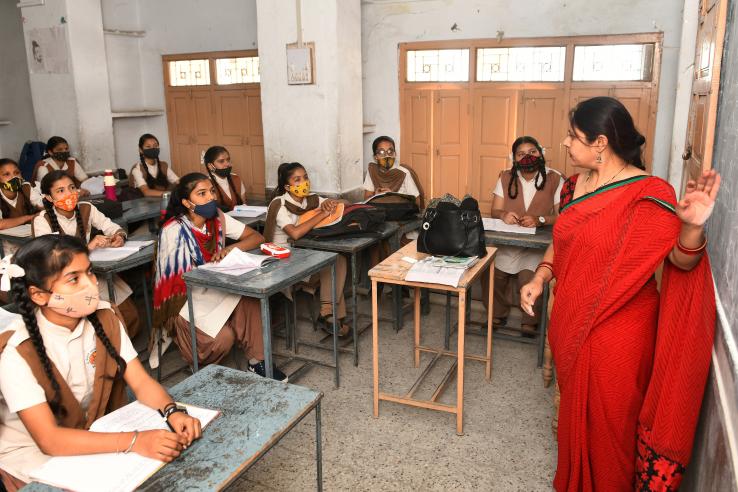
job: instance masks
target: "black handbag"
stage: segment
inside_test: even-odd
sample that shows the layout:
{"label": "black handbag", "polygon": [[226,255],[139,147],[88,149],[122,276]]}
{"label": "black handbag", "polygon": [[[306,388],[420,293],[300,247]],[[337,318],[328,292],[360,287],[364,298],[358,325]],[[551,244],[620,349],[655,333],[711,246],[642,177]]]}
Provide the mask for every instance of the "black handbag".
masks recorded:
{"label": "black handbag", "polygon": [[455,256],[468,257],[473,256],[484,257],[487,253],[482,219],[477,200],[467,195],[460,203],[454,196],[446,195],[440,200],[431,202],[423,215],[417,246],[419,252],[427,253],[437,256]]}

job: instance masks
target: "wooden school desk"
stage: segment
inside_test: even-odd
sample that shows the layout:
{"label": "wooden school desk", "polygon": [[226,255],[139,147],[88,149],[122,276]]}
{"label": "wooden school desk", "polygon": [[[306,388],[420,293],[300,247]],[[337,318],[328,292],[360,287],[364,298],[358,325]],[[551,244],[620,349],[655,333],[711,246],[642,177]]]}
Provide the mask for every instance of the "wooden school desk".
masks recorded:
{"label": "wooden school desk", "polygon": [[[333,284],[335,287],[335,266],[337,254],[328,252],[297,249],[293,249],[289,258],[279,260],[241,275],[237,276],[195,268],[183,275],[187,290],[194,372],[198,371],[197,343],[194,320],[192,292],[193,287],[210,288],[237,295],[260,299],[264,346],[265,366],[267,377],[271,378],[273,374],[272,355],[271,316],[269,302],[269,297],[290,287],[303,279],[321,271],[325,267],[331,267]],[[333,368],[335,369],[335,386],[339,388],[339,380],[337,323],[334,316],[333,355],[333,365],[319,360],[290,354],[293,358]],[[332,304],[335,313],[336,301],[336,291],[332,288]]]}
{"label": "wooden school desk", "polygon": [[[293,247],[306,249],[339,253],[350,256],[351,284],[352,340],[353,344],[352,350],[348,350],[344,347],[338,348],[343,352],[353,353],[353,360],[354,366],[358,366],[358,336],[364,331],[357,328],[358,317],[357,300],[357,290],[360,281],[357,263],[358,256],[361,252],[385,239],[397,239],[398,224],[385,221],[378,235],[370,237],[346,237],[319,239],[301,238],[293,243]],[[326,348],[322,345],[303,342],[304,344],[319,348]]]}
{"label": "wooden school desk", "polygon": [[[487,255],[464,273],[457,287],[445,285],[405,281],[406,274],[412,265],[401,258],[406,257],[418,259],[426,258],[427,254],[417,252],[417,242],[413,241],[393,254],[368,272],[372,282],[372,304],[373,380],[373,409],[375,418],[379,416],[379,401],[383,400],[423,408],[452,413],[456,414],[456,430],[458,435],[463,435],[463,407],[464,367],[465,359],[477,360],[485,363],[485,376],[487,381],[491,380],[492,366],[492,316],[494,277],[494,260],[496,248],[487,246]],[[396,395],[380,392],[379,387],[378,318],[378,303],[377,288],[379,282],[393,284],[393,288],[403,285],[415,287],[414,302],[414,367],[419,367],[421,351],[434,354],[433,358],[410,389],[405,395]],[[420,288],[426,288],[457,293],[459,298],[458,315],[458,338],[457,353],[443,348],[435,348],[421,345]],[[483,274],[489,275],[490,287],[486,352],[485,356],[465,354],[464,340],[467,294],[473,282]],[[454,358],[456,360],[434,392],[430,400],[417,399],[412,397],[441,356]],[[438,402],[455,370],[457,374],[457,396],[455,406]]]}
{"label": "wooden school desk", "polygon": [[[316,460],[317,490],[322,491],[321,405],[322,393],[303,387],[282,383],[250,373],[211,364],[168,390],[175,400],[203,407],[220,410],[221,414],[204,429],[202,438],[197,441],[178,458],[162,468],[143,483],[137,490],[150,491],[173,490],[204,491],[221,490],[232,484],[259,460],[313,410],[316,418]],[[33,482],[21,490],[32,492],[47,492],[59,489]]]}

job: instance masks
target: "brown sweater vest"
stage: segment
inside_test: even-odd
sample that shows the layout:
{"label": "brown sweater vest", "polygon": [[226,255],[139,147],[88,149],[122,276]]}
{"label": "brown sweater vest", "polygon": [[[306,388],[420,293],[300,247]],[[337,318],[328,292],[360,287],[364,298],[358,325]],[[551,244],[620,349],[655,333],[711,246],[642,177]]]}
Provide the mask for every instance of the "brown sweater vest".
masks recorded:
{"label": "brown sweater vest", "polygon": [[31,210],[35,211],[35,207],[31,203],[30,197],[31,191],[31,185],[27,182],[23,184],[16,197],[16,205],[13,206],[2,198],[2,205],[0,207],[3,211],[2,215],[5,219],[10,218],[14,218],[27,215],[27,210]]}
{"label": "brown sweater vest", "polygon": [[[387,188],[394,192],[397,192],[408,175],[399,169],[391,169],[385,172],[375,161],[368,164],[367,170],[375,189],[380,188]],[[420,193],[418,199],[420,208],[424,210],[424,193],[419,178],[413,169],[406,166],[401,166],[408,171],[410,177],[415,183]]]}
{"label": "brown sweater vest", "polygon": [[[271,242],[274,237],[274,230],[276,226],[276,218],[282,204],[282,197],[281,196],[272,200],[268,208],[264,231],[265,242]],[[297,215],[301,215],[318,207],[320,203],[319,195],[315,194],[307,196],[307,207],[304,209],[286,201],[284,203],[285,207],[292,213]]]}
{"label": "brown sweater vest", "polygon": [[[93,391],[86,414],[83,410],[66,382],[52,362],[51,366],[52,374],[61,387],[61,404],[66,411],[66,416],[57,419],[59,424],[69,428],[88,429],[93,422],[104,415],[128,403],[124,379],[114,379],[118,367],[115,360],[109,355],[101,341],[96,339],[95,374],[93,385]],[[17,350],[26,362],[45,394],[48,402],[53,399],[54,393],[51,383],[45,372],[41,361],[30,338],[18,344]],[[98,309],[96,313],[105,333],[118,354],[120,350],[121,338],[119,320],[120,314],[115,307],[111,309]],[[0,355],[5,348],[14,331],[7,331],[0,334]]]}
{"label": "brown sweater vest", "polygon": [[512,175],[511,170],[505,170],[500,175],[504,198],[504,210],[514,212],[520,216],[525,215],[530,215],[535,217],[548,215],[552,212],[554,204],[554,196],[557,188],[562,177],[555,171],[549,170],[546,177],[546,182],[542,190],[537,190],[534,196],[526,211],[523,197],[522,186],[518,182],[518,193],[514,199],[510,198],[508,191]]}
{"label": "brown sweater vest", "polygon": [[[129,181],[129,187],[133,189],[137,189],[135,181],[133,177],[133,170],[138,166],[144,179],[147,175],[148,171],[145,169],[143,164],[139,162],[133,165],[130,172],[128,177]],[[168,163],[164,161],[159,161],[159,172],[164,174],[165,177],[168,172]],[[171,187],[167,180],[167,185],[162,187],[163,186],[155,186],[154,189],[160,191],[168,191]]]}
{"label": "brown sweater vest", "polygon": [[231,211],[238,203],[244,204],[243,198],[240,193],[241,191],[242,182],[239,176],[235,174],[231,174],[231,183],[229,184],[230,188],[231,196],[229,197],[215,179],[210,179],[216,189],[218,205],[225,209],[227,211]]}
{"label": "brown sweater vest", "polygon": [[[76,160],[70,159],[66,161],[67,167],[64,171],[73,181],[76,187],[79,189],[81,185],[81,181],[80,181],[74,176],[75,167],[77,164]],[[55,170],[44,160],[40,160],[35,166],[32,175],[32,181],[34,182],[38,181],[38,169],[42,166],[46,167],[46,168],[49,173]]]}

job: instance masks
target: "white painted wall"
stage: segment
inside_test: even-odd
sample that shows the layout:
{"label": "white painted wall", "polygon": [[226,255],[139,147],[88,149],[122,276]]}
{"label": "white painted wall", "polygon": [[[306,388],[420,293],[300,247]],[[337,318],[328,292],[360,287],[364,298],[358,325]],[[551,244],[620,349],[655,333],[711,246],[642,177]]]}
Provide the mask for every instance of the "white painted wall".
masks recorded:
{"label": "white painted wall", "polygon": [[0,127],[0,157],[8,157],[18,161],[19,154],[25,141],[38,139],[37,134],[32,101],[20,9],[11,1],[0,1],[0,47],[2,47],[2,56],[0,56],[0,121],[7,120],[11,121],[10,125]]}
{"label": "white painted wall", "polygon": [[297,41],[296,5],[294,1],[257,0],[259,53],[261,66],[261,87],[267,186],[274,187],[277,179],[276,170],[282,162],[300,161],[307,168],[313,187],[316,191],[334,193],[345,192],[359,186],[362,178],[361,146],[362,112],[360,30],[359,0],[302,0],[303,42],[315,42],[315,63],[316,83],[311,85],[287,85],[286,45]]}
{"label": "white painted wall", "polygon": [[[664,31],[664,40],[654,152],[653,172],[662,178],[667,175],[674,111],[674,100],[677,80],[676,72],[680,41],[683,2],[672,0],[617,0],[518,0],[511,2],[507,0],[362,0],[362,50],[364,86],[364,122],[376,125],[376,132],[364,136],[364,161],[371,161],[371,141],[378,135],[400,136],[398,75],[398,42],[484,38],[494,38],[498,30],[503,31],[506,38],[634,33]],[[459,31],[450,31],[453,24],[458,24]]]}
{"label": "white painted wall", "polygon": [[[102,0],[103,20],[106,29],[143,30],[147,33],[141,38],[106,35],[105,40],[110,80],[110,98],[114,111],[149,109],[165,110],[162,55],[184,53],[252,49],[256,49],[256,0],[158,0],[154,2],[142,0]],[[157,117],[114,119],[116,159],[119,166],[129,170],[132,164],[138,161],[137,139],[144,133],[152,133],[159,138],[162,149],[162,159],[170,161],[167,120],[165,116]]]}

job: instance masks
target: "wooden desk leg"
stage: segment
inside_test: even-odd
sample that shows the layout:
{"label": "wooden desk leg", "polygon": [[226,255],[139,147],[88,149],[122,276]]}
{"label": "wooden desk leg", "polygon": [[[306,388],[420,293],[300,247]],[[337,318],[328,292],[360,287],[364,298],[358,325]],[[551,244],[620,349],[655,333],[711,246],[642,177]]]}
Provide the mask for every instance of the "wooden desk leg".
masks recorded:
{"label": "wooden desk leg", "polygon": [[463,401],[464,379],[464,346],[466,303],[466,291],[459,292],[458,321],[457,364],[457,403],[456,407],[457,427],[457,435],[463,435]]}
{"label": "wooden desk leg", "polygon": [[414,290],[414,367],[417,368],[419,367],[420,359],[420,352],[419,348],[420,344],[420,323],[421,319],[420,304],[420,288],[416,287]]}
{"label": "wooden desk leg", "polygon": [[379,389],[378,346],[378,324],[379,320],[378,311],[378,297],[377,293],[378,283],[376,280],[372,280],[372,336],[373,382],[373,414],[375,418],[379,416]]}
{"label": "wooden desk leg", "polygon": [[[197,350],[196,329],[195,323],[192,290],[189,286],[185,287],[187,291],[188,309],[191,341],[193,365],[193,374],[199,371],[199,359]],[[162,362],[160,357],[159,364],[161,365]]]}
{"label": "wooden desk leg", "polygon": [[316,464],[317,486],[317,491],[322,492],[323,488],[322,471],[322,452],[321,429],[321,402],[319,401],[315,407],[316,427]]}
{"label": "wooden desk leg", "polygon": [[486,366],[486,380],[490,382],[492,374],[492,357],[493,335],[493,302],[494,298],[493,294],[494,290],[494,261],[491,261],[489,268],[489,290],[488,299],[487,320],[488,324],[487,337],[487,350],[486,355],[487,359]]}
{"label": "wooden desk leg", "polygon": [[270,314],[269,297],[260,298],[261,315],[262,319],[262,331],[264,350],[265,374],[268,379],[273,379],[272,351],[271,328],[271,319]]}

